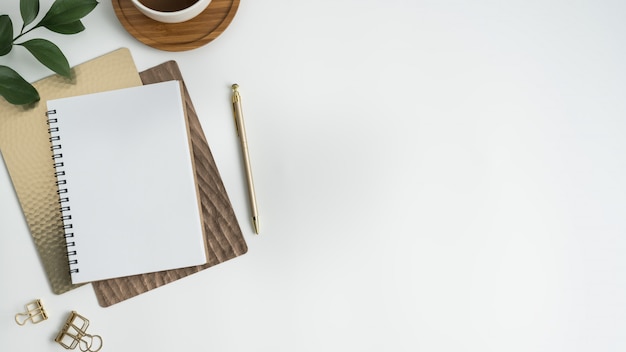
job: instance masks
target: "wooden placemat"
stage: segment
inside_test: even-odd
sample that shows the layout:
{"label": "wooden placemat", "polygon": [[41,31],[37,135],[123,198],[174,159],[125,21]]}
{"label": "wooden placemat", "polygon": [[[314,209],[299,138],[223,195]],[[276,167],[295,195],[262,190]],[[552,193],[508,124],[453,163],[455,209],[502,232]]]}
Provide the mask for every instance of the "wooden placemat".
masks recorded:
{"label": "wooden placemat", "polygon": [[176,61],[169,61],[140,73],[141,80],[145,84],[154,83],[171,80],[180,80],[183,84],[187,116],[190,126],[192,149],[196,171],[196,176],[199,188],[203,222],[209,262],[205,265],[126,277],[94,282],[92,284],[99,303],[102,307],[107,307],[210,267],[243,254],[247,252],[247,246],[237,220],[201,126]]}
{"label": "wooden placemat", "polygon": [[240,0],[212,0],[208,7],[199,15],[188,21],[180,23],[163,23],[150,19],[137,10],[130,0],[112,0],[113,8],[118,19],[127,31],[138,40],[147,45],[164,51],[184,51],[194,49],[204,45],[215,39],[229,26],[237,11]]}

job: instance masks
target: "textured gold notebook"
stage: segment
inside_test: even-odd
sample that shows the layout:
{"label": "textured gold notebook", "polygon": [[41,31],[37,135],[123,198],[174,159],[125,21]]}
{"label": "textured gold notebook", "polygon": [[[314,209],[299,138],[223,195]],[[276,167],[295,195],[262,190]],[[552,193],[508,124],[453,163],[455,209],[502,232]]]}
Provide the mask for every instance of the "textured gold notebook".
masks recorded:
{"label": "textured gold notebook", "polygon": [[58,198],[48,131],[46,114],[46,100],[141,85],[142,83],[131,55],[128,49],[122,48],[72,68],[72,79],[67,79],[56,75],[45,78],[33,84],[39,92],[41,100],[32,107],[26,108],[12,105],[0,98],[0,150],[4,159],[42,263],[54,293],[59,294],[77,287],[71,283],[66,253],[64,233],[59,212]]}

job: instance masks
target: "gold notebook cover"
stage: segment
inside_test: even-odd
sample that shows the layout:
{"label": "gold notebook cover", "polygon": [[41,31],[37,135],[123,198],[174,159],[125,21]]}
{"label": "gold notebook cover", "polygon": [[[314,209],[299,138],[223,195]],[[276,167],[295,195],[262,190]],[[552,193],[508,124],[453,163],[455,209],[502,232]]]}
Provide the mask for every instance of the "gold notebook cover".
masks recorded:
{"label": "gold notebook cover", "polygon": [[129,50],[122,48],[74,67],[71,80],[57,75],[47,77],[33,84],[40,94],[41,100],[31,107],[14,106],[0,98],[0,151],[4,159],[42,263],[53,292],[59,295],[78,286],[71,284],[62,219],[59,214],[58,196],[50,146],[46,113],[46,100],[142,85],[141,80]]}

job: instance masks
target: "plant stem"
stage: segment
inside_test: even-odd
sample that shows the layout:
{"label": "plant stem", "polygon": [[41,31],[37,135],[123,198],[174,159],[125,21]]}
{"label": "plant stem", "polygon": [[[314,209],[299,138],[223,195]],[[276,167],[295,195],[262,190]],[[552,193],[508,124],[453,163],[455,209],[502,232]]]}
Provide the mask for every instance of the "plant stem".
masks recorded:
{"label": "plant stem", "polygon": [[35,29],[39,27],[38,26],[34,26],[34,27],[24,32],[23,29],[23,27],[21,33],[13,39],[13,43],[20,38]]}

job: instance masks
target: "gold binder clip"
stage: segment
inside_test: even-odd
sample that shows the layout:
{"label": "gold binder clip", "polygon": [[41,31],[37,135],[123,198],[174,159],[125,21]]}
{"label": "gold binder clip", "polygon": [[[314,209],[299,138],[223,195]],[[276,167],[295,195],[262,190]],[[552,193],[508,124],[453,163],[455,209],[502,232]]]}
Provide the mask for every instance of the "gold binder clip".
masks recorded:
{"label": "gold binder clip", "polygon": [[[25,305],[26,312],[22,313],[15,314],[15,320],[18,325],[25,325],[26,322],[30,320],[34,325],[49,318],[43,307],[41,300],[37,299]],[[20,319],[24,317],[26,319]]]}
{"label": "gold binder clip", "polygon": [[86,352],[98,352],[102,347],[102,340],[100,336],[87,334],[86,330],[89,325],[89,321],[85,318],[74,311],[72,311],[69,316],[63,328],[54,340],[67,349],[73,349],[78,346],[81,351]]}

